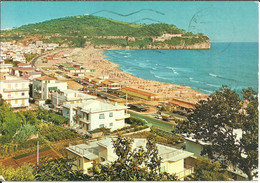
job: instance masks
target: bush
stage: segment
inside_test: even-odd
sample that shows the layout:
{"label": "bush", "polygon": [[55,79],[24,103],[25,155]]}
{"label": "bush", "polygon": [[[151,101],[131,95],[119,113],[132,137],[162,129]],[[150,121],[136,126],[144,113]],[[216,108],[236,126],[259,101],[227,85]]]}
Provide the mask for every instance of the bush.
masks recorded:
{"label": "bush", "polygon": [[57,141],[68,139],[78,137],[78,134],[74,133],[76,132],[68,131],[57,131],[59,132],[55,132],[49,133],[45,135],[48,140],[52,142]]}
{"label": "bush", "polygon": [[18,143],[21,143],[28,139],[32,134],[36,134],[36,130],[35,126],[33,126],[29,124],[25,124],[24,126],[20,128],[20,130],[16,133],[14,137],[14,141]]}
{"label": "bush", "polygon": [[53,122],[53,123],[58,125],[63,124],[68,122],[68,119],[60,115],[54,113],[50,113],[49,116],[49,121]]}
{"label": "bush", "polygon": [[135,125],[145,125],[148,123],[144,120],[136,117],[132,117],[132,116],[126,121],[128,124]]}

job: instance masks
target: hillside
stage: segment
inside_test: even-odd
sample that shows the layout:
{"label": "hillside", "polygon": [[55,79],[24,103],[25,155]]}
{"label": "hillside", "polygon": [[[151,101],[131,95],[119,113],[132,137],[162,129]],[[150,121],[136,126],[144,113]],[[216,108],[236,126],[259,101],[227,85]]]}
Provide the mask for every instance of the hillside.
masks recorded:
{"label": "hillside", "polygon": [[40,39],[46,42],[50,42],[62,44],[72,47],[83,47],[86,42],[95,45],[107,45],[125,47],[127,46],[132,47],[137,47],[141,48],[151,46],[165,47],[170,45],[175,46],[190,45],[206,43],[209,43],[209,38],[200,33],[196,35],[190,33],[186,33],[185,30],[179,29],[174,25],[164,24],[154,24],[146,25],[121,22],[101,17],[86,15],[83,16],[67,17],[47,21],[40,23],[25,25],[15,29],[1,32],[1,41],[8,41],[13,40],[21,42],[24,41],[27,43],[33,42]]}

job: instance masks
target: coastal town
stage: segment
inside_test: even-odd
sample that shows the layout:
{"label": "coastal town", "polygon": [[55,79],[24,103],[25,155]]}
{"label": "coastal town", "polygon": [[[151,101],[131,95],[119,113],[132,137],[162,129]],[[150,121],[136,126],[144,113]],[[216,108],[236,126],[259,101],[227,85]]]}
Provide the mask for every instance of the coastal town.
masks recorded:
{"label": "coastal town", "polygon": [[130,1],[122,2],[112,1],[28,2],[2,1],[0,5],[1,10],[0,43],[0,182],[19,182],[106,181],[258,181],[259,103],[258,99],[259,85],[259,31],[258,27],[259,3],[255,2],[177,2],[148,2]]}
{"label": "coastal town", "polygon": [[[42,153],[30,152],[20,155],[13,151],[2,153],[0,163],[16,168],[25,163],[36,163],[43,162],[43,157],[61,157],[76,158],[76,164],[84,174],[93,175],[93,162],[99,162],[103,164],[115,161],[117,157],[112,143],[118,133],[124,136],[133,138],[133,147],[145,147],[147,134],[151,133],[152,128],[160,139],[157,145],[159,155],[162,159],[160,171],[175,175],[180,180],[192,180],[195,165],[201,155],[203,148],[207,144],[201,141],[197,141],[190,136],[174,134],[171,132],[180,121],[185,121],[198,102],[207,99],[208,95],[196,91],[187,86],[170,84],[139,78],[118,69],[118,65],[106,59],[103,54],[104,50],[88,44],[85,48],[63,48],[56,44],[45,44],[41,41],[37,41],[33,44],[23,45],[10,42],[1,43],[0,80],[0,90],[1,98],[14,112],[43,110],[48,111],[64,118],[66,122],[55,127],[64,131],[71,130],[78,135],[60,141],[50,139],[46,141],[51,144],[47,146],[44,142],[41,146]],[[245,180],[245,174],[231,166],[227,168],[229,180]],[[41,135],[34,133],[27,139],[36,141]],[[29,60],[25,59],[24,54],[36,54]],[[241,136],[240,131],[236,133]]]}

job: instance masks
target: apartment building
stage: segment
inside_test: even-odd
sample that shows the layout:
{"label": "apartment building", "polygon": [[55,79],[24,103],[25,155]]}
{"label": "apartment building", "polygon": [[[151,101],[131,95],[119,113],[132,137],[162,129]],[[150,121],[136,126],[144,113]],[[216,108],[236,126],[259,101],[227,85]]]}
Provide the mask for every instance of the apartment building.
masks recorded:
{"label": "apartment building", "polygon": [[[112,162],[116,160],[117,156],[114,151],[113,143],[111,138],[93,142],[91,142],[88,144],[71,145],[65,149],[68,151],[68,158],[72,158],[76,157],[76,161],[75,164],[86,174],[91,174],[93,163],[95,161],[103,164]],[[160,170],[162,172],[166,172],[172,174],[176,174],[177,177],[182,180],[194,172],[194,168],[193,167],[196,161],[193,153],[172,147],[167,146],[159,144],[156,144],[158,151],[158,156],[162,158]],[[143,147],[146,150],[146,146],[147,140],[142,138],[139,139],[135,138],[133,140],[132,149]]]}
{"label": "apartment building", "polygon": [[7,75],[0,75],[0,93],[2,97],[3,100],[7,103],[13,108],[17,108],[28,107],[29,105],[29,80],[26,80],[18,77]]}
{"label": "apartment building", "polygon": [[60,90],[54,91],[51,95],[52,104],[56,107],[58,106],[62,106],[64,103],[75,104],[81,103],[86,100],[92,100],[97,98],[96,96],[92,96],[75,90],[67,89],[65,90]]}
{"label": "apartment building", "polygon": [[9,73],[13,65],[11,64],[6,64],[2,61],[0,59],[0,73]]}
{"label": "apartment building", "polygon": [[87,131],[105,127],[105,128],[109,128],[113,130],[119,129],[125,126],[125,119],[130,117],[130,115],[126,113],[127,106],[119,105],[116,102],[114,105],[106,103],[96,100],[88,100],[81,103],[72,104],[68,103],[68,102],[63,105],[62,113],[64,117],[69,118],[70,125],[71,127],[75,126],[79,126],[86,130]]}
{"label": "apartment building", "polygon": [[56,80],[53,78],[46,76],[42,76],[38,78],[36,78],[33,82],[33,89],[32,94],[33,98],[37,99],[48,100],[46,99],[51,99],[51,93],[59,89],[60,90],[66,90],[67,88],[67,82],[60,81]]}

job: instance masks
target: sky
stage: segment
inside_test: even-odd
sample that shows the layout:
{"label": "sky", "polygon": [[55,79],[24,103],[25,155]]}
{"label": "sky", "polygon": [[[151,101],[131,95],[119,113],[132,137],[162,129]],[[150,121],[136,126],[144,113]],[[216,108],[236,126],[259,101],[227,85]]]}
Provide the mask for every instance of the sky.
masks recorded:
{"label": "sky", "polygon": [[63,17],[87,14],[109,18],[120,21],[151,24],[149,23],[162,23],[173,24],[180,28],[190,32],[197,33],[201,32],[208,36],[212,42],[258,42],[258,6],[257,2],[234,1],[196,2],[133,2],[115,2],[117,1],[106,2],[102,1],[98,2],[28,2],[6,2],[1,2],[1,29],[11,28]]}

